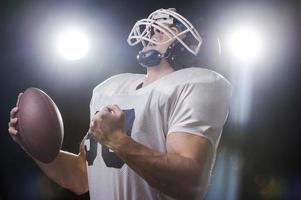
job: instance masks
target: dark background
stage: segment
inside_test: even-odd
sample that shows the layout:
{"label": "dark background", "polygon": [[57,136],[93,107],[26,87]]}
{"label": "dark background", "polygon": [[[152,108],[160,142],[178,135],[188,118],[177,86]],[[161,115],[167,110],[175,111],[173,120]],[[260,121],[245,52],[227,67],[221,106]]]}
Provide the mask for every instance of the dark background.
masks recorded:
{"label": "dark background", "polygon": [[[225,30],[231,27],[234,21],[245,17],[257,23],[266,30],[267,42],[264,62],[255,63],[252,71],[251,104],[251,112],[246,123],[238,124],[231,120],[231,112],[221,140],[219,152],[233,152],[240,155],[238,165],[240,169],[238,192],[232,197],[224,197],[231,189],[214,191],[219,199],[301,199],[300,136],[301,125],[300,112],[300,51],[300,15],[301,7],[299,1],[280,1],[275,0],[253,1],[216,0],[206,1],[179,0],[143,1],[134,0],[100,1],[28,1],[14,0],[0,2],[0,88],[1,94],[0,105],[0,145],[1,151],[0,186],[0,199],[88,199],[88,194],[78,197],[49,181],[27,155],[10,139],[7,130],[10,109],[14,106],[18,93],[33,85],[47,92],[57,104],[64,119],[65,133],[63,149],[77,154],[79,144],[88,129],[89,119],[89,103],[93,87],[112,75],[125,72],[144,73],[144,71],[135,61],[136,54],[139,49],[130,47],[126,44],[126,39],[135,21],[145,17],[151,12],[159,8],[176,7],[180,13],[202,19],[216,30],[223,44]],[[93,47],[88,58],[73,62],[61,60],[50,53],[51,45],[51,32],[69,19],[83,25],[90,30]],[[239,76],[239,64],[229,60],[227,50],[224,51],[215,69],[234,82],[234,88],[239,88],[239,81],[234,80],[233,71]]]}

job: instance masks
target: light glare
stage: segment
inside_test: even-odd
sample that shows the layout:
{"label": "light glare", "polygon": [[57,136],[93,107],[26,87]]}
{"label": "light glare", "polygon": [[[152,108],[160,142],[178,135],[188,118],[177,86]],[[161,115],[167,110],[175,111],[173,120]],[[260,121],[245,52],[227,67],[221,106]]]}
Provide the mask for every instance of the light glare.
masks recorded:
{"label": "light glare", "polygon": [[230,50],[234,57],[239,60],[245,62],[249,62],[253,61],[261,56],[262,52],[262,40],[259,33],[254,29],[250,27],[242,27],[235,30],[229,34],[228,43]]}
{"label": "light glare", "polygon": [[78,60],[82,58],[86,55],[87,55],[89,48],[89,41],[87,37],[83,32],[78,29],[74,28],[70,28],[63,31],[58,34],[56,42],[56,48],[58,53],[64,58],[68,60]]}

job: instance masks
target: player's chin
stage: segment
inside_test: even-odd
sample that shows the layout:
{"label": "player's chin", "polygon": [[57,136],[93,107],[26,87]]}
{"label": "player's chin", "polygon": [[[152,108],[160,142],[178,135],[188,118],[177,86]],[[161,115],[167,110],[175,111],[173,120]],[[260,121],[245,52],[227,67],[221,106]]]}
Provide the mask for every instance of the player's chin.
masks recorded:
{"label": "player's chin", "polygon": [[152,46],[148,45],[150,46],[145,46],[142,50],[142,52],[145,52],[151,50],[159,50],[155,47],[157,46]]}

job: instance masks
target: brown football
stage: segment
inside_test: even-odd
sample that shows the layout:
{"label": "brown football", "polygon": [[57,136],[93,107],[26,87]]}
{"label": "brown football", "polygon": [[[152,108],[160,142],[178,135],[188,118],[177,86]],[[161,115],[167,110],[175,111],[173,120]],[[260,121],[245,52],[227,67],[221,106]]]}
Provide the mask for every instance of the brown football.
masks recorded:
{"label": "brown football", "polygon": [[45,163],[50,163],[55,159],[59,152],[61,148],[63,140],[64,135],[64,131],[62,118],[59,110],[54,102],[46,93],[39,89],[35,88],[27,88],[21,97],[18,105],[19,109],[17,114],[18,122],[18,126],[17,128],[20,136],[21,142],[26,151],[33,157],[38,160]]}

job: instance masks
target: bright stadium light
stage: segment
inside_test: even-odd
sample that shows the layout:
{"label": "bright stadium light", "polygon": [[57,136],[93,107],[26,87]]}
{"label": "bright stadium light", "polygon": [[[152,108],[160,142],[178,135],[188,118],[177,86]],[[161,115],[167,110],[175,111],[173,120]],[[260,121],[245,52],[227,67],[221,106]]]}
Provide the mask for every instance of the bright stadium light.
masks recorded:
{"label": "bright stadium light", "polygon": [[251,26],[242,25],[231,29],[226,36],[226,43],[231,57],[231,61],[233,65],[236,69],[234,73],[238,73],[235,75],[238,86],[235,91],[235,99],[232,103],[232,120],[242,125],[248,122],[250,114],[252,102],[251,103],[252,95],[252,74],[253,70],[257,65],[258,61],[262,61],[263,57],[264,43],[264,37],[262,33],[258,31],[255,27]]}
{"label": "bright stadium light", "polygon": [[78,60],[86,56],[89,50],[89,41],[85,33],[80,30],[76,28],[70,28],[62,31],[57,34],[57,37],[55,43],[56,49],[59,55],[68,60]]}
{"label": "bright stadium light", "polygon": [[263,42],[261,36],[258,31],[251,27],[243,26],[241,27],[236,29],[229,33],[228,38],[228,45],[229,49],[234,57],[239,61],[247,63],[254,61],[259,58],[262,54],[263,48]]}

